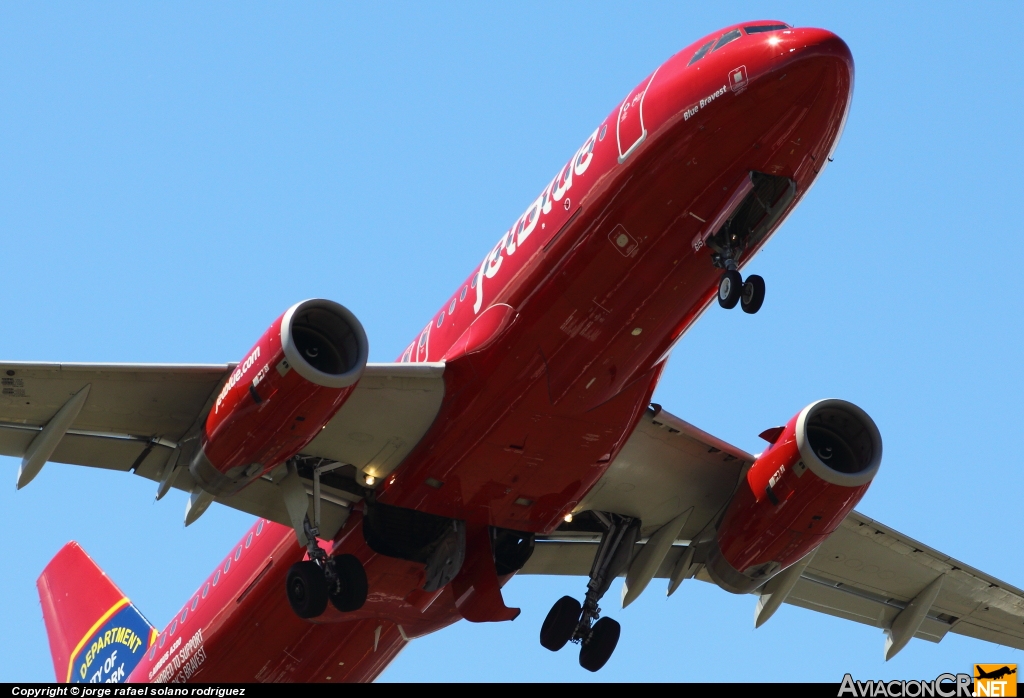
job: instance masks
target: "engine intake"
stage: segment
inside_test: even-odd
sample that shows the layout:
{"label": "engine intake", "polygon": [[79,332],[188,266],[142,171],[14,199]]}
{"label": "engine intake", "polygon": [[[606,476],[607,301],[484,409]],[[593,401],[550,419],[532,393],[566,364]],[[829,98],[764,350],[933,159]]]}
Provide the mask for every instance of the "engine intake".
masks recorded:
{"label": "engine intake", "polygon": [[816,548],[831,534],[863,496],[878,470],[882,454],[881,437],[876,425],[862,409],[844,400],[828,399],[813,403],[794,416],[748,470],[745,484],[741,483],[721,520],[707,557],[707,572],[720,587],[735,593],[748,593]]}
{"label": "engine intake", "polygon": [[366,363],[368,350],[366,337],[361,325],[352,313],[339,304],[324,300],[308,300],[291,307],[284,315],[281,324],[281,342],[285,358],[300,375],[313,384],[331,388],[342,388],[350,386],[358,380]]}
{"label": "engine intake", "polygon": [[876,474],[881,462],[882,447],[880,434],[872,419],[859,407],[843,400],[829,399],[816,402],[806,408],[798,415],[795,432],[798,449],[804,462],[818,477],[832,484],[849,487],[856,487],[870,482]]}
{"label": "engine intake", "polygon": [[203,489],[217,496],[230,496],[261,475],[296,454],[312,440],[347,400],[361,376],[368,358],[368,343],[362,325],[350,311],[335,302],[321,299],[310,299],[292,306],[272,324],[226,381],[205,423],[200,447],[192,458],[190,472]]}

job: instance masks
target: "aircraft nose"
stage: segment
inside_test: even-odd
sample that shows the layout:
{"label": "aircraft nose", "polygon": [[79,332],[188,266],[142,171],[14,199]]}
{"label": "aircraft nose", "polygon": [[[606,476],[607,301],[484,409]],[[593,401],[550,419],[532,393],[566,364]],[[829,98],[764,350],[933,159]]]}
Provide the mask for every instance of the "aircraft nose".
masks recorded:
{"label": "aircraft nose", "polygon": [[836,34],[828,30],[815,28],[797,28],[774,34],[767,38],[767,42],[774,55],[775,60],[782,64],[818,57],[836,60],[847,68],[852,78],[854,67],[852,54],[847,44]]}

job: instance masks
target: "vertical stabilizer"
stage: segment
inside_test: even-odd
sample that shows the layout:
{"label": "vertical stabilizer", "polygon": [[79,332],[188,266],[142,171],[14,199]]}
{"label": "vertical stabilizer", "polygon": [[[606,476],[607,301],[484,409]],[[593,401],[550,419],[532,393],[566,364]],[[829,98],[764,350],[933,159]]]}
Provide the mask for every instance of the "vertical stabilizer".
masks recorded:
{"label": "vertical stabilizer", "polygon": [[57,680],[74,683],[125,682],[158,634],[154,628],[76,542],[68,542],[45,568],[37,581],[37,585]]}

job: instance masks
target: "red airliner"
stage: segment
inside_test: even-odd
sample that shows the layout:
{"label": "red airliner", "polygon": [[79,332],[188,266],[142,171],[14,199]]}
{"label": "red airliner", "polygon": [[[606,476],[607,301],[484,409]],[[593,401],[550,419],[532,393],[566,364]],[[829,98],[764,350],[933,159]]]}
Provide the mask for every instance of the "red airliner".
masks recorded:
{"label": "red airliner", "polygon": [[410,640],[464,619],[477,622],[514,620],[520,610],[504,605],[501,588],[515,573],[589,576],[578,597],[557,599],[539,631],[541,645],[554,652],[574,642],[582,667],[597,672],[616,648],[620,626],[598,605],[616,577],[625,576],[621,604],[630,604],[655,577],[668,579],[668,594],[690,577],[757,597],[755,624],[760,626],[785,602],[882,628],[889,659],[914,637],[938,641],[950,631],[1024,650],[1024,593],[853,511],[879,469],[883,442],[866,412],[839,398],[814,402],[780,426],[764,430],[765,451],[755,456],[711,436],[649,402],[672,348],[709,305],[756,314],[765,299],[765,280],[740,272],[798,204],[831,160],[851,104],[854,65],[848,46],[832,32],[758,20],[725,28],[685,48],[649,74],[589,136],[393,363],[367,364],[368,342],[360,322],[340,304],[318,299],[299,302],[282,314],[237,365],[1,364],[0,453],[22,457],[19,489],[49,460],[132,472],[158,482],[158,500],[173,486],[191,493],[184,519],[191,524],[215,501],[251,513],[259,519],[161,632],[154,628],[74,542],[67,544],[42,573],[38,585],[57,678],[61,681],[365,681],[375,679]]}

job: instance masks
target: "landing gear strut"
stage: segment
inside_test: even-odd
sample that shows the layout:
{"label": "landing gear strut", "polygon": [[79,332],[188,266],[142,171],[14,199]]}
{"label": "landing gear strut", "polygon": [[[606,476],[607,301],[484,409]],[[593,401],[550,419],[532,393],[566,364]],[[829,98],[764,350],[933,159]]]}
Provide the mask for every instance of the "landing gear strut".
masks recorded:
{"label": "landing gear strut", "polygon": [[314,618],[323,614],[329,601],[338,611],[347,612],[358,610],[365,602],[368,590],[367,578],[362,564],[355,556],[347,554],[330,557],[317,544],[318,529],[310,524],[307,516],[304,526],[308,543],[307,547],[308,559],[291,565],[286,580],[287,597],[294,612],[301,618]]}
{"label": "landing gear strut", "polygon": [[640,519],[598,512],[592,512],[606,527],[592,565],[585,599],[582,605],[574,598],[566,596],[558,600],[549,612],[541,628],[540,639],[542,646],[552,651],[557,651],[570,641],[581,645],[579,660],[582,667],[594,673],[603,667],[613,653],[620,635],[620,625],[611,618],[601,617],[598,603],[617,576],[625,570],[629,563],[640,531]]}

